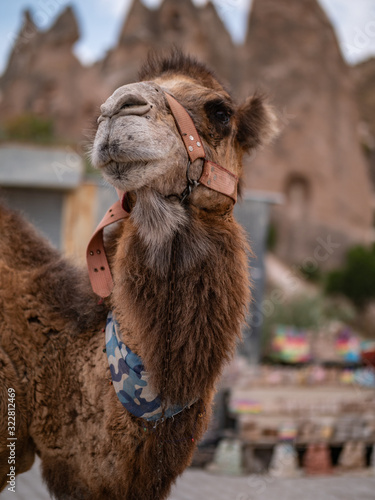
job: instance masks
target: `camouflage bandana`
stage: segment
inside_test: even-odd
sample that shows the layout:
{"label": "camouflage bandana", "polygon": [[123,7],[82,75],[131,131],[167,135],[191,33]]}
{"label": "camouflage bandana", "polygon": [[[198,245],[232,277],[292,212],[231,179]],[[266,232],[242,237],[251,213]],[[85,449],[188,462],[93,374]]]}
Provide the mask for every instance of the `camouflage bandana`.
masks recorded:
{"label": "camouflage bandana", "polygon": [[[149,384],[149,373],[145,371],[141,358],[131,351],[120,339],[118,333],[119,327],[111,311],[107,315],[106,334],[106,350],[114,388],[119,399],[124,408],[137,417],[143,418],[148,421],[158,421],[162,416],[161,399],[151,388]],[[165,409],[163,418],[169,418],[179,413],[192,404],[184,406],[174,405]]]}

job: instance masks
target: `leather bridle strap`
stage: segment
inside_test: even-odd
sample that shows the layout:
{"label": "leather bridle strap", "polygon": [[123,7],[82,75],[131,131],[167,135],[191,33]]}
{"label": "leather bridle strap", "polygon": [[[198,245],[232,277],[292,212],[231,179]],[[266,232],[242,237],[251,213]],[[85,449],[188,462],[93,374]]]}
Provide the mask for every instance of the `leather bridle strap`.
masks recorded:
{"label": "leather bridle strap", "polygon": [[169,105],[188,154],[191,163],[200,158],[205,158],[205,154],[201,140],[194,124],[190,116],[184,107],[173,97],[166,92],[165,95]]}
{"label": "leather bridle strap", "polygon": [[113,285],[113,281],[109,265],[105,251],[103,239],[103,231],[105,227],[126,218],[130,215],[123,207],[123,205],[125,194],[124,194],[121,201],[120,200],[111,206],[96,229],[88,245],[86,254],[89,277],[94,293],[103,298],[108,297],[112,291]]}
{"label": "leather bridle strap", "polygon": [[206,157],[202,142],[191,117],[184,107],[173,97],[165,91],[165,95],[170,107],[179,131],[187,151],[191,163],[200,158],[204,160],[202,173],[198,183],[229,197],[236,203],[237,199],[237,191],[238,177],[234,174],[223,167],[206,159]]}
{"label": "leather bridle strap", "polygon": [[[169,94],[165,93],[168,102],[189,157],[191,163],[198,159],[203,159],[203,168],[201,176],[198,183],[229,197],[235,202],[237,198],[237,187],[238,177],[223,167],[213,162],[207,161],[203,145],[192,119],[184,107],[173,97]],[[113,281],[107,257],[105,251],[103,239],[103,231],[105,227],[126,218],[130,215],[124,207],[126,194],[117,190],[118,195],[121,200],[112,205],[96,229],[88,245],[86,254],[89,276],[93,290],[97,295],[103,298],[108,297],[111,293],[113,286]]]}

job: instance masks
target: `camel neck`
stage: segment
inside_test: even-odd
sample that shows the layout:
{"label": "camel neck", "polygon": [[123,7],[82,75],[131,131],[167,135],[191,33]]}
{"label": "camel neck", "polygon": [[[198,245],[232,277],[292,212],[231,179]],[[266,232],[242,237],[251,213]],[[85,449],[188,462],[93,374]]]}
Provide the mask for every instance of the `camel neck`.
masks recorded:
{"label": "camel neck", "polygon": [[165,371],[166,337],[170,297],[171,253],[172,244],[176,245],[175,294],[172,316],[172,335],[169,346],[168,387],[165,395],[171,403],[194,400],[211,390],[221,372],[224,363],[233,353],[245,317],[249,294],[249,285],[247,275],[247,245],[242,230],[232,217],[216,220],[209,216],[201,217],[191,213],[186,223],[182,225],[170,240],[165,240],[157,258],[162,260],[162,264],[154,265],[155,260],[150,259],[150,247],[135,226],[120,239],[114,264],[115,285],[112,296],[113,309],[120,326],[124,342],[142,358],[146,369],[150,374],[150,382],[157,391],[161,389]]}
{"label": "camel neck", "polygon": [[106,352],[110,369],[113,386],[119,400],[126,410],[133,414],[135,417],[144,419],[151,422],[156,422],[162,419],[173,417],[192,405],[195,401],[184,404],[177,404],[164,407],[162,399],[150,386],[149,381],[150,375],[145,369],[141,358],[131,351],[120,339],[119,326],[111,310],[107,317],[106,327],[105,331],[106,335]]}

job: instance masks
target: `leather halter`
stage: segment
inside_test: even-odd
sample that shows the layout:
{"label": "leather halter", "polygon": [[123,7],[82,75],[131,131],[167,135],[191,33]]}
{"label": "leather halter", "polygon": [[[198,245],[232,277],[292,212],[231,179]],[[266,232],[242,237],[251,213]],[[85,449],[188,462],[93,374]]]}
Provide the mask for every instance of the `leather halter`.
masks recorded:
{"label": "leather halter", "polygon": [[[168,102],[179,131],[187,151],[189,159],[189,164],[198,159],[203,159],[203,168],[201,176],[197,184],[203,185],[210,189],[223,194],[231,198],[235,204],[237,197],[237,189],[238,177],[223,167],[206,159],[204,148],[201,140],[192,119],[184,107],[173,97],[169,93],[164,93]],[[108,261],[106,256],[103,239],[103,232],[104,228],[114,223],[129,217],[129,212],[124,208],[126,193],[117,190],[120,200],[111,206],[96,229],[88,245],[86,254],[89,276],[93,290],[98,296],[104,298],[109,296],[113,288],[113,281]],[[188,186],[190,194],[191,187]]]}
{"label": "leather halter", "polygon": [[202,173],[198,183],[229,197],[236,203],[237,199],[237,189],[238,177],[233,173],[211,161],[207,160],[203,147],[203,145],[195,126],[190,116],[184,107],[173,97],[169,93],[164,93],[167,99],[182,139],[184,143],[191,163],[200,158],[204,160]]}

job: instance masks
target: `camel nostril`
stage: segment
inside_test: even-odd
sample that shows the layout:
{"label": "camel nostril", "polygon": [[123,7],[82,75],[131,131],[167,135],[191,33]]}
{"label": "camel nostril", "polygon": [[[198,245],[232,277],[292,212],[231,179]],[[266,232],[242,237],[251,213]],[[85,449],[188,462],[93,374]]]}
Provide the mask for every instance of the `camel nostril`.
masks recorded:
{"label": "camel nostril", "polygon": [[122,100],[123,102],[120,109],[124,109],[130,107],[136,106],[136,107],[140,106],[144,106],[148,104],[148,103],[143,97],[136,95],[128,95],[130,96],[125,96],[125,101]]}
{"label": "camel nostril", "polygon": [[117,112],[128,114],[141,115],[145,114],[149,111],[151,107],[145,98],[138,94],[130,94],[122,96],[122,97],[117,104]]}
{"label": "camel nostril", "polygon": [[117,99],[111,98],[106,101],[101,107],[101,115],[98,120],[98,124],[106,118],[111,118],[117,115],[122,116],[132,115],[136,115],[141,116],[146,114],[151,110],[151,106],[147,100],[139,94],[132,93],[130,94],[126,94],[121,96]]}

